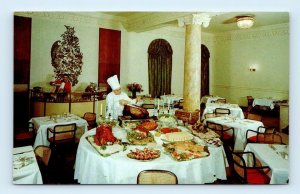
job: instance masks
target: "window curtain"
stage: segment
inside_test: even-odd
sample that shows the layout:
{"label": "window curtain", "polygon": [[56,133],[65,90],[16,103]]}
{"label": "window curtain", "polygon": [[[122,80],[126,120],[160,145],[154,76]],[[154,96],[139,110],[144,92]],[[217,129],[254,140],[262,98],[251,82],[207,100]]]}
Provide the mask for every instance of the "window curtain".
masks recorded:
{"label": "window curtain", "polygon": [[201,96],[209,95],[209,63],[210,53],[208,49],[205,45],[202,44],[201,47]]}
{"label": "window curtain", "polygon": [[156,39],[151,42],[148,48],[148,69],[149,89],[149,93],[150,93],[152,97],[159,97],[164,94],[170,94],[171,92],[171,88],[172,66],[172,55],[173,53],[171,45],[166,40],[162,39]]}

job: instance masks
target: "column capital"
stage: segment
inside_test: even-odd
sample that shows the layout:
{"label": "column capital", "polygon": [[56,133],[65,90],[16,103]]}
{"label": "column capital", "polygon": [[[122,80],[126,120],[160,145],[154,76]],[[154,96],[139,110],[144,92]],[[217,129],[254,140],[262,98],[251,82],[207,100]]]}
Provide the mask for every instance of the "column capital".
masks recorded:
{"label": "column capital", "polygon": [[208,15],[210,14],[204,13],[200,13],[202,14],[194,14],[180,18],[178,19],[178,23],[179,27],[183,27],[183,26],[191,24],[194,25],[203,25],[204,28],[208,27],[211,19],[212,18]]}

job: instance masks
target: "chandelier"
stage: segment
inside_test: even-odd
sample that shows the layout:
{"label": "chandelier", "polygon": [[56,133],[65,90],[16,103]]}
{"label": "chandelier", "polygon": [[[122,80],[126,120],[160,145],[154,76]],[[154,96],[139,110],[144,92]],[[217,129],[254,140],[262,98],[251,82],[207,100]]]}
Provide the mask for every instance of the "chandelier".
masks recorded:
{"label": "chandelier", "polygon": [[246,29],[252,27],[254,23],[254,21],[253,17],[247,16],[239,18],[237,20],[237,26],[242,29]]}

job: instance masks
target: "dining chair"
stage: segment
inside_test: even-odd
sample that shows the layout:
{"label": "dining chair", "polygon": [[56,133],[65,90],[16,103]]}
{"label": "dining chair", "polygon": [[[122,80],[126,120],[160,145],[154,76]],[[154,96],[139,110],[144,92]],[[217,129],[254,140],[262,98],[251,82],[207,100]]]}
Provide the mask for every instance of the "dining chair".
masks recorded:
{"label": "dining chair", "polygon": [[164,170],[144,170],[139,173],[137,179],[137,184],[178,184],[178,179],[176,175],[173,172]]}
{"label": "dining chair", "polygon": [[[246,142],[249,143],[259,143],[276,144],[283,144],[282,137],[278,134],[276,132],[274,127],[270,127],[266,128],[262,127],[259,127],[257,131],[253,130],[250,130],[250,129],[246,131]],[[265,129],[264,131],[261,129]]]}
{"label": "dining chair", "polygon": [[212,118],[216,117],[215,113],[207,113],[204,115],[204,119],[211,118]]}
{"label": "dining chair", "polygon": [[32,122],[28,122],[28,128],[26,130],[22,130],[16,133],[14,137],[14,141],[15,146],[19,147],[22,146],[29,145],[33,145],[35,139],[36,133],[36,129],[34,128],[34,124]]}
{"label": "dining chair", "polygon": [[183,109],[183,99],[180,99],[178,103],[179,103],[178,106],[179,109]]}
{"label": "dining chair", "polygon": [[248,114],[252,108],[253,103],[254,99],[252,96],[247,96],[248,105],[247,110]]}
{"label": "dining chair", "polygon": [[50,169],[48,168],[50,159],[51,157],[52,150],[51,149],[49,146],[39,145],[41,146],[37,146],[34,150],[35,156],[37,160],[38,164],[39,167],[42,175],[43,183],[47,183],[48,181],[49,171]]}
{"label": "dining chair", "polygon": [[51,163],[50,168],[54,170],[50,172],[56,176],[61,171],[63,170],[62,167],[69,167],[64,165],[68,164],[68,160],[72,166],[74,162],[72,156],[76,156],[76,152],[78,143],[76,143],[76,129],[77,131],[76,123],[70,123],[72,124],[58,125],[54,126],[54,128],[48,128],[47,131],[47,138],[50,143],[50,147],[52,151]]}
{"label": "dining chair", "polygon": [[88,130],[92,129],[96,127],[97,127],[96,118],[96,114],[91,112],[86,112],[83,117],[83,119],[85,119],[87,121],[88,125]]}
{"label": "dining chair", "polygon": [[216,102],[214,103],[218,103],[225,104],[226,103],[226,99],[218,99],[214,101]]}
{"label": "dining chair", "polygon": [[230,109],[224,108],[216,108],[214,111],[214,112],[217,117],[220,116],[226,116],[230,115],[231,111],[230,113]]}
{"label": "dining chair", "polygon": [[267,175],[272,172],[269,166],[262,166],[261,162],[256,158],[254,153],[252,152],[232,152],[233,166],[233,174],[244,184],[269,184],[270,182],[270,177]]}
{"label": "dining chair", "polygon": [[275,127],[267,127],[259,126],[257,129],[257,131],[253,130],[250,130],[250,129],[246,131],[246,137],[247,143],[256,143],[262,141],[263,141],[263,135],[266,133],[271,133],[271,134],[275,133]]}
{"label": "dining chair", "polygon": [[155,104],[142,104],[142,106],[140,107],[147,109],[155,109]]}
{"label": "dining chair", "polygon": [[220,124],[209,121],[206,121],[206,125],[205,127],[212,130],[217,133],[220,137],[224,144],[232,148],[233,150],[234,146],[234,141],[235,137],[234,132],[234,128],[230,127],[224,126]]}
{"label": "dining chair", "polygon": [[50,147],[53,148],[54,148],[61,144],[68,143],[75,143],[75,135],[77,127],[76,128],[76,123],[70,123],[72,124],[58,125],[54,126],[54,128],[48,128],[47,131],[47,138],[50,143]]}
{"label": "dining chair", "polygon": [[262,121],[262,116],[257,114],[251,113],[249,113],[247,117],[247,119],[259,121]]}

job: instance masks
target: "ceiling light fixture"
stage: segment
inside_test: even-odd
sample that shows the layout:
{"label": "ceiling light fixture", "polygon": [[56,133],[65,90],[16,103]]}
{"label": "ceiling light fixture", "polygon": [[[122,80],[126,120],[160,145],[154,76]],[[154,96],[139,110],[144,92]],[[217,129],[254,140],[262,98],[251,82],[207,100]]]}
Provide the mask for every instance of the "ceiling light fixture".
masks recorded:
{"label": "ceiling light fixture", "polygon": [[252,27],[254,23],[254,21],[253,17],[247,16],[239,18],[237,20],[237,26],[242,29],[246,29]]}

